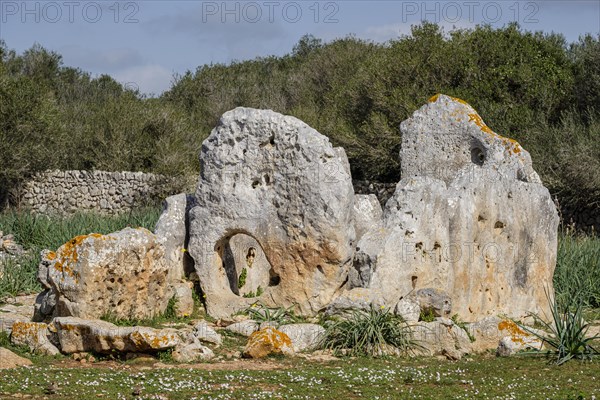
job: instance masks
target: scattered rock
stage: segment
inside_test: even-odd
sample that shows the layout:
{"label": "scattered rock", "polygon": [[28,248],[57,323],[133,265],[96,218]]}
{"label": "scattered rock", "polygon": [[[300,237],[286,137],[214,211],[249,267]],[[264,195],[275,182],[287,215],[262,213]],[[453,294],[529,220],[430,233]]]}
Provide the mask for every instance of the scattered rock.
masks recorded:
{"label": "scattered rock", "polygon": [[317,324],[303,323],[298,324],[293,324],[283,325],[279,327],[279,331],[286,335],[290,338],[294,351],[297,352],[308,351],[313,350],[319,346],[325,335],[325,329],[321,326]]}
{"label": "scattered rock", "polygon": [[290,355],[294,353],[293,346],[290,338],[285,334],[271,327],[268,327],[254,333],[250,336],[243,353],[243,356],[247,358],[262,358],[272,354],[281,354]]}
{"label": "scattered rock", "polygon": [[28,359],[19,356],[7,349],[0,347],[0,369],[10,369],[19,367],[24,366],[29,366],[33,363]]}
{"label": "scattered rock", "polygon": [[209,348],[199,343],[193,343],[176,347],[172,353],[172,357],[174,361],[184,363],[194,362],[200,360],[208,360],[213,359],[215,355],[213,351]]}
{"label": "scattered rock", "polygon": [[183,281],[181,280],[176,282],[171,283],[170,286],[173,291],[173,296],[176,300],[176,306],[175,308],[176,316],[181,317],[187,317],[193,314],[194,310],[193,289],[193,283],[188,281]]}
{"label": "scattered rock", "polygon": [[178,331],[173,329],[157,329],[139,326],[129,327],[122,327],[100,320],[84,320],[79,318],[65,317],[58,317],[52,322],[56,329],[62,352],[67,354],[83,352],[110,353],[115,351],[124,352],[141,352],[165,350],[177,346],[181,341]]}
{"label": "scattered rock", "polygon": [[501,338],[496,351],[497,356],[505,357],[510,356],[521,351],[534,349],[539,351],[543,346],[543,342],[536,336],[524,330],[511,320],[505,320],[500,322],[498,326],[499,330],[507,335]]}
{"label": "scattered rock", "polygon": [[247,337],[251,335],[255,332],[259,330],[259,325],[256,321],[250,320],[244,320],[227,326],[225,329],[243,336]]}
{"label": "scattered rock", "polygon": [[420,349],[416,349],[417,354],[432,355],[439,355],[451,360],[459,360],[466,354],[471,353],[471,342],[466,332],[447,318],[438,318],[432,322],[424,322],[422,321],[412,325],[412,331],[413,337],[417,344],[423,347]]}
{"label": "scattered rock", "polygon": [[299,314],[313,315],[330,303],[346,280],[353,256],[355,236],[352,220],[354,197],[348,160],[343,149],[333,148],[328,139],[298,119],[266,110],[237,108],[222,115],[217,126],[203,143],[200,158],[202,172],[196,190],[197,206],[190,211],[190,252],[195,261],[195,266],[206,300],[208,314],[216,318],[226,317],[249,306],[257,300],[238,296],[231,288],[235,283],[229,277],[238,273],[230,271],[236,267],[224,262],[224,252],[233,233],[242,233],[255,239],[269,263],[269,284],[258,299],[268,307],[296,307]]}
{"label": "scattered rock", "polygon": [[222,345],[222,338],[220,334],[216,332],[213,328],[209,326],[207,322],[201,321],[194,326],[192,333],[193,337],[198,340],[218,345]]}
{"label": "scattered rock", "polygon": [[51,333],[47,324],[43,323],[17,321],[12,325],[12,329],[10,339],[13,344],[18,345],[26,346],[34,353],[46,355],[56,355],[60,353],[57,347],[50,340]]}

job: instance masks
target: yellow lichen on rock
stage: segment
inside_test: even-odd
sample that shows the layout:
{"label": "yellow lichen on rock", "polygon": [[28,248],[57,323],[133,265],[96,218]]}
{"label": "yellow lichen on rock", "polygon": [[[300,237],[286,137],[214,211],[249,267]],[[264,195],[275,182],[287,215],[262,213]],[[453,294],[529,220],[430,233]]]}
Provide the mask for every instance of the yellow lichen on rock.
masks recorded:
{"label": "yellow lichen on rock", "polygon": [[244,356],[250,358],[262,358],[270,354],[289,354],[293,353],[293,348],[291,340],[286,334],[272,327],[266,327],[252,334],[249,339],[244,351]]}
{"label": "yellow lichen on rock", "polygon": [[57,250],[57,253],[52,252],[48,253],[47,257],[49,260],[58,259],[54,264],[54,268],[63,273],[65,273],[72,277],[75,275],[71,265],[71,263],[76,263],[78,260],[78,248],[84,240],[91,237],[94,238],[100,238],[104,235],[94,233],[87,235],[80,235],[75,237],[64,244]]}
{"label": "yellow lichen on rock", "polygon": [[498,329],[501,331],[506,331],[511,338],[512,341],[516,343],[524,343],[524,337],[528,336],[528,334],[520,328],[518,326],[516,323],[510,320],[502,320],[498,325]]}

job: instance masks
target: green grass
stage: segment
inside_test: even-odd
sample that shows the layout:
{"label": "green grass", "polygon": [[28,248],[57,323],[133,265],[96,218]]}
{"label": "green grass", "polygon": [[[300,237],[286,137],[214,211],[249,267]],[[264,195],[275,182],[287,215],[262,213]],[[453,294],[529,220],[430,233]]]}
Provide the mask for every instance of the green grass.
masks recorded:
{"label": "green grass", "polygon": [[554,278],[554,286],[557,300],[559,305],[563,306],[572,301],[579,302],[585,307],[592,308],[600,308],[600,238],[596,235],[586,235],[574,232],[572,229],[566,228],[560,231],[557,258],[557,263]]}
{"label": "green grass", "polygon": [[345,351],[352,355],[369,355],[374,356],[385,355],[389,349],[395,349],[405,354],[419,346],[412,340],[410,327],[406,324],[402,318],[391,313],[388,309],[384,309],[371,306],[369,311],[358,310],[353,312],[350,318],[337,321],[333,321],[326,325],[326,331],[322,346],[337,353]]}
{"label": "green grass", "polygon": [[33,215],[29,213],[11,211],[0,213],[0,230],[6,234],[14,234],[16,242],[23,246],[27,250],[27,254],[15,260],[5,262],[4,274],[0,281],[0,301],[7,296],[12,296],[22,293],[31,293],[41,290],[36,280],[37,270],[40,259],[39,254],[41,250],[46,249],[55,250],[73,237],[84,234],[95,233],[106,234],[117,231],[129,226],[134,227],[144,227],[152,231],[160,215],[160,208],[145,208],[114,216],[108,216],[89,213],[81,213],[66,217]]}
{"label": "green grass", "polygon": [[[600,396],[600,364],[572,362],[559,367],[537,359],[476,357],[472,360],[451,362],[429,358],[399,359],[347,358],[327,363],[318,363],[292,358],[263,361],[238,361],[235,368],[220,368],[220,363],[198,368],[144,369],[123,363],[105,363],[104,367],[82,368],[67,367],[62,363],[52,366],[25,368],[9,371],[0,371],[0,395],[17,393],[28,394],[36,398],[42,396],[44,389],[50,382],[59,382],[60,390],[54,397],[64,399],[102,398],[131,399],[133,387],[138,386],[142,389],[141,398],[159,398],[154,396],[161,395],[166,399],[327,399],[332,398],[355,399],[457,399],[461,398],[478,399],[560,399],[591,398]],[[253,370],[249,365],[272,366],[267,370]]]}

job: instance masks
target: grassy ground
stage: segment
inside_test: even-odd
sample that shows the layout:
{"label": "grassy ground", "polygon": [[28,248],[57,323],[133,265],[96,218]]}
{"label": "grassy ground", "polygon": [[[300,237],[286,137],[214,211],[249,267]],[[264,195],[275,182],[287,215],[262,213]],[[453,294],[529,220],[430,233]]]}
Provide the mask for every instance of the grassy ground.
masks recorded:
{"label": "grassy ground", "polygon": [[[467,398],[490,399],[592,399],[600,396],[600,363],[588,363],[572,362],[560,367],[549,365],[542,360],[519,357],[507,359],[490,356],[481,356],[469,360],[450,362],[431,358],[403,359],[394,358],[386,359],[344,359],[324,363],[293,358],[258,361],[241,360],[189,365],[184,367],[171,368],[163,364],[105,361],[93,364],[93,367],[82,367],[71,361],[58,361],[53,364],[0,372],[0,398],[11,398],[14,393],[28,394],[36,398],[44,397],[45,389],[52,382],[58,383],[59,391],[47,398],[76,399],[107,398],[112,399],[266,399],[270,398],[293,399],[333,398],[344,399],[368,398],[373,399],[450,399]],[[138,386],[141,395],[136,397],[131,393]]]}

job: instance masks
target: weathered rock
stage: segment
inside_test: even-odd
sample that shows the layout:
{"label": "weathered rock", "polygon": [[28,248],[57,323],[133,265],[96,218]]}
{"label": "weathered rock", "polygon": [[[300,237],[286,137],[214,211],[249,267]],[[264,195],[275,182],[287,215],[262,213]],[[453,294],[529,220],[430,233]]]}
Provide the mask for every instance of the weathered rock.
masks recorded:
{"label": "weathered rock", "polygon": [[428,177],[444,181],[448,185],[464,171],[478,174],[477,169],[491,169],[497,171],[500,175],[509,179],[533,183],[542,183],[533,169],[530,155],[515,141],[496,134],[485,124],[475,109],[462,100],[441,94],[431,98],[428,104],[415,111],[411,117],[401,123],[402,143],[400,155],[403,178]]}
{"label": "weathered rock", "polygon": [[250,236],[258,242],[269,264],[269,285],[258,299],[267,306],[297,306],[297,313],[314,314],[329,304],[346,280],[352,260],[355,236],[352,224],[352,212],[354,197],[348,162],[343,149],[332,147],[327,138],[296,118],[279,114],[271,111],[238,108],[223,115],[218,125],[204,142],[200,156],[201,173],[196,192],[197,206],[190,211],[191,227],[189,248],[205,295],[208,313],[214,317],[226,317],[256,301],[237,296],[226,273],[235,267],[224,262],[224,251],[233,235],[242,234]]}
{"label": "weathered rock", "polygon": [[203,361],[212,359],[215,355],[213,351],[209,348],[199,343],[193,343],[185,345],[181,345],[175,348],[172,353],[172,357],[174,361],[184,363],[194,362],[196,361],[203,360]]}
{"label": "weathered rock", "polygon": [[226,329],[230,331],[238,334],[247,337],[251,335],[259,329],[259,325],[256,321],[250,320],[246,320],[244,321],[240,321],[227,326]]}
{"label": "weathered rock", "polygon": [[472,344],[473,353],[482,353],[491,350],[496,350],[501,339],[507,335],[506,329],[499,329],[506,326],[502,324],[504,320],[496,316],[490,316],[478,321],[467,325],[467,329],[475,340]]}
{"label": "weathered rock", "polygon": [[426,313],[431,313],[437,317],[449,317],[452,310],[452,305],[450,296],[446,293],[438,289],[430,288],[423,288],[425,289],[420,289],[415,292],[415,297],[419,305],[421,312]]}
{"label": "weathered rock", "polygon": [[12,326],[10,339],[13,344],[18,345],[27,346],[32,352],[45,355],[56,355],[60,353],[56,346],[51,342],[50,337],[51,333],[48,325],[44,323],[28,322],[17,321]]}
{"label": "weathered rock", "polygon": [[269,286],[271,277],[271,267],[259,243],[253,237],[243,234],[237,234],[231,237],[224,250],[224,264],[234,266],[227,270],[231,290],[238,295],[246,297],[257,297]]}
{"label": "weathered rock", "polygon": [[356,240],[358,241],[367,231],[381,228],[383,221],[383,211],[377,197],[373,194],[364,195],[356,194],[353,208],[354,216],[354,226],[356,234]]}
{"label": "weathered rock", "polygon": [[164,248],[152,233],[142,228],[137,229],[127,228],[124,230],[106,235],[93,234],[76,237],[60,247],[56,253],[49,256],[51,262],[46,269],[41,268],[39,273],[47,272],[47,276],[41,276],[40,281],[49,283],[56,297],[54,316],[72,316],[90,319],[97,319],[108,314],[118,318],[139,319],[149,318],[165,310],[172,295],[172,290],[169,286],[169,265],[164,256]]}
{"label": "weathered rock", "polygon": [[267,327],[254,333],[250,336],[243,353],[244,357],[251,358],[262,358],[272,354],[281,354],[290,355],[294,352],[291,340],[287,335],[271,327]]}
{"label": "weathered rock", "polygon": [[173,296],[176,301],[175,312],[178,317],[187,317],[193,314],[194,310],[193,289],[193,284],[192,282],[180,280],[176,282],[171,282],[169,285],[173,292]]}
{"label": "weathered rock", "polygon": [[537,337],[521,328],[512,321],[506,320],[499,323],[499,330],[507,334],[506,336],[502,337],[497,347],[496,354],[503,357],[510,356],[524,350],[541,350],[543,346],[543,342]]}
{"label": "weathered rock", "polygon": [[409,296],[400,300],[396,305],[394,309],[394,313],[400,316],[408,323],[417,322],[420,316],[421,310],[419,303],[414,297]]}
{"label": "weathered rock", "polygon": [[115,351],[124,352],[141,352],[165,350],[179,345],[182,341],[177,331],[173,329],[156,329],[138,326],[130,327],[122,327],[100,320],[87,320],[70,317],[60,317],[54,319],[52,323],[55,327],[62,352],[67,354],[85,352],[110,353]]}
{"label": "weathered rock", "polygon": [[540,182],[531,166],[530,156],[517,143],[491,132],[474,110],[463,102],[446,96],[438,96],[400,125],[403,134],[402,165],[402,178],[392,198],[385,204],[383,229],[366,232],[357,245],[359,254],[367,254],[372,272],[368,287],[373,298],[392,308],[403,297],[418,289],[431,288],[447,292],[451,297],[452,309],[463,321],[474,322],[487,316],[500,314],[520,318],[532,312],[549,316],[545,289],[552,290],[552,279],[556,258],[558,215],[548,191]]}
{"label": "weathered rock", "polygon": [[318,347],[323,339],[325,334],[325,329],[321,326],[317,324],[303,323],[293,324],[283,325],[279,327],[279,331],[288,336],[291,340],[293,349],[296,352],[309,351]]}
{"label": "weathered rock", "polygon": [[164,249],[164,255],[169,265],[169,280],[173,281],[177,281],[185,277],[187,264],[189,261],[186,256],[187,230],[187,213],[194,203],[192,197],[183,193],[176,195],[167,197],[163,203],[163,210],[154,230],[157,241],[163,245]]}
{"label": "weathered rock", "polygon": [[25,317],[21,315],[10,313],[0,313],[0,332],[4,332],[10,334],[13,326],[15,322],[30,322],[30,318]]}
{"label": "weathered rock", "polygon": [[7,349],[0,347],[0,369],[10,369],[19,367],[24,366],[29,366],[33,363],[28,359],[19,356]]}
{"label": "weathered rock", "polygon": [[417,353],[421,353],[425,355],[440,355],[452,360],[458,360],[472,351],[470,340],[465,330],[455,324],[450,320],[446,318],[438,318],[432,322],[418,322],[412,326],[413,339],[423,348],[416,349]]}
{"label": "weathered rock", "polygon": [[372,299],[372,294],[370,290],[362,288],[356,288],[342,293],[328,305],[325,311],[325,315],[330,316],[335,315],[344,316],[348,316],[353,312],[359,310],[367,311],[371,307]]}
{"label": "weathered rock", "polygon": [[193,329],[192,334],[194,338],[200,341],[211,343],[218,345],[222,345],[222,338],[220,334],[216,332],[213,328],[209,326],[207,322],[202,321],[194,325]]}

